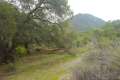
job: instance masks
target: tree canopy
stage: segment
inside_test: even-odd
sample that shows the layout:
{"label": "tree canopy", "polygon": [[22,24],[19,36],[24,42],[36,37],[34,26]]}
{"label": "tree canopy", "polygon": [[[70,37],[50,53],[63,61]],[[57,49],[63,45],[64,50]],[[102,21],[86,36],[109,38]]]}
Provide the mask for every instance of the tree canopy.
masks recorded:
{"label": "tree canopy", "polygon": [[[70,34],[69,33],[65,33],[67,29],[70,29],[69,24],[70,23],[67,23],[66,19],[70,17],[72,12],[71,11],[69,7],[68,2],[67,0],[2,0],[0,3],[0,48],[0,61],[3,62],[8,62],[12,60],[14,60],[14,56],[16,56],[16,52],[15,51],[16,47],[21,45],[25,47],[27,50],[28,52],[29,45],[36,44],[42,47],[43,45],[49,48],[61,48],[65,47],[65,45],[63,42],[69,38],[70,38],[68,41],[72,41],[70,37],[71,36],[66,36]],[[65,44],[67,44],[68,46],[68,43]]]}

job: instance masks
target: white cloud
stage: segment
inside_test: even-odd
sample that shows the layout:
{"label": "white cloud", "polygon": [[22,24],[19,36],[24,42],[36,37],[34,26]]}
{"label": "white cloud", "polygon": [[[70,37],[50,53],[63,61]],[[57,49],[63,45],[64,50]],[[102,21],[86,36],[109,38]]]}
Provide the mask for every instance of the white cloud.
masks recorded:
{"label": "white cloud", "polygon": [[120,19],[120,0],[68,0],[69,2],[69,6],[70,4],[71,8],[75,14],[82,13],[89,13],[101,18],[105,20],[109,20]]}

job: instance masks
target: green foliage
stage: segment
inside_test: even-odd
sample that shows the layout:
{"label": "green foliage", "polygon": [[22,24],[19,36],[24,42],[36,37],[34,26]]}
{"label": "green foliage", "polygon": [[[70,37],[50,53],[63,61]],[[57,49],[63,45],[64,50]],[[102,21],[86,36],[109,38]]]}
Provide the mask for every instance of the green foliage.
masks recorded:
{"label": "green foliage", "polygon": [[3,40],[7,42],[11,41],[12,37],[13,37],[15,32],[16,32],[16,23],[15,18],[16,20],[15,16],[17,13],[16,9],[11,5],[7,3],[0,3],[0,40]]}
{"label": "green foliage", "polygon": [[6,63],[10,60],[8,59],[14,60],[10,58],[14,55],[11,53],[12,41],[13,37],[16,32],[16,18],[17,12],[16,8],[12,5],[8,3],[4,2],[0,2],[0,62],[6,62]]}
{"label": "green foliage", "polygon": [[16,54],[21,57],[27,55],[27,51],[25,47],[23,46],[20,46],[16,47]]}
{"label": "green foliage", "polygon": [[17,0],[15,1],[19,3],[19,5],[18,5],[14,2],[11,1],[13,0],[8,0],[10,1],[19,9],[25,13],[27,13],[27,17],[26,20],[29,21],[29,19],[36,19],[42,22],[55,22],[59,20],[63,21],[63,19],[65,19],[66,15],[67,17],[71,15],[71,11],[68,5],[68,0]]}
{"label": "green foliage", "polygon": [[[29,45],[36,44],[40,46],[40,47],[43,45],[49,48],[62,48],[67,45],[71,46],[71,39],[72,41],[71,35],[70,37],[71,32],[67,33],[64,32],[69,28],[63,28],[67,26],[64,22],[66,18],[66,17],[70,17],[71,13],[71,11],[68,5],[68,4],[67,0],[27,0],[18,0],[14,1],[10,0],[2,0],[4,1],[0,1],[0,61],[1,63],[2,59],[6,60],[6,58],[8,59],[16,55],[14,53],[16,49],[15,50],[16,46],[17,48],[17,54],[22,55],[26,54],[26,52],[28,52]],[[18,45],[23,45],[23,48],[21,47],[17,47]],[[63,43],[67,42],[66,44]],[[19,6],[18,4],[19,2]],[[42,8],[41,6],[42,4]],[[69,34],[69,38],[68,36]],[[26,51],[25,49],[26,47]],[[67,41],[68,39],[68,42]]]}
{"label": "green foliage", "polygon": [[[94,30],[92,33],[91,37],[87,38],[90,39],[90,38],[92,39],[88,42],[87,47],[85,45],[85,48],[86,50],[89,45],[90,49],[88,49],[88,52],[83,54],[82,57],[80,64],[78,69],[74,72],[73,77],[72,79],[79,80],[89,80],[87,79],[94,80],[92,79],[99,80],[105,80],[103,79],[107,80],[111,79],[112,80],[119,80],[120,72],[120,36],[119,38],[120,30],[119,32],[120,28],[120,21],[115,21],[107,23],[106,24],[102,29]],[[83,49],[80,50],[84,52],[84,47]],[[91,36],[88,34],[87,34],[87,35]]]}

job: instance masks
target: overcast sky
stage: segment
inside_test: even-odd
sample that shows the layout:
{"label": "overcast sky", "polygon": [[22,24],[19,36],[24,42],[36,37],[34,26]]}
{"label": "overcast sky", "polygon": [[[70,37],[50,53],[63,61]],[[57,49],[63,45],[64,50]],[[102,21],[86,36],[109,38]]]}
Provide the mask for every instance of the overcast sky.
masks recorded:
{"label": "overcast sky", "polygon": [[74,13],[74,14],[83,13],[89,13],[93,15],[103,19],[107,21],[110,20],[120,19],[120,0],[68,0],[69,2],[69,4]]}

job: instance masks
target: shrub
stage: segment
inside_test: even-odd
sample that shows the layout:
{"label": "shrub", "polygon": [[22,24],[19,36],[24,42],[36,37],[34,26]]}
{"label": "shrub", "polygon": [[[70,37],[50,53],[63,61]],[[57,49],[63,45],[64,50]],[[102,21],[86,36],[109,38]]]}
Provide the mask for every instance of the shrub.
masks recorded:
{"label": "shrub", "polygon": [[16,54],[21,57],[27,55],[27,49],[23,46],[19,46],[17,47],[16,48]]}

